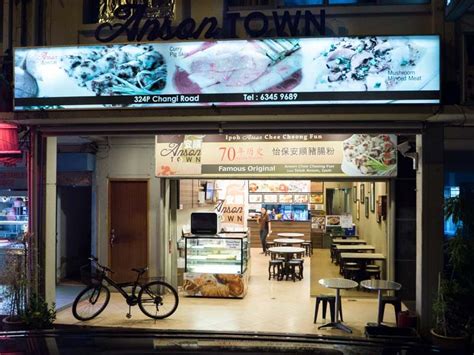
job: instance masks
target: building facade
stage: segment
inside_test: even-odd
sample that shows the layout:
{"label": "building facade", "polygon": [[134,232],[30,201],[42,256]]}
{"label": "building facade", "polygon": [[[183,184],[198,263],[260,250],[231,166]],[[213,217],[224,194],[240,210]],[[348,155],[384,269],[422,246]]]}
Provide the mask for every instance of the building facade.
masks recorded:
{"label": "building facade", "polygon": [[[158,18],[162,27],[155,42],[178,41],[204,40],[206,31],[189,31],[187,19],[192,18],[194,25],[215,23],[215,35],[243,39],[252,37],[321,37],[325,37],[439,35],[441,46],[441,104],[372,105],[362,103],[349,105],[259,106],[230,107],[226,106],[107,109],[19,111],[9,115],[9,120],[30,128],[30,169],[33,182],[30,189],[30,228],[39,242],[40,282],[38,286],[49,300],[53,300],[60,261],[56,247],[56,235],[62,228],[57,224],[59,187],[82,183],[90,188],[91,204],[90,245],[84,247],[105,262],[111,261],[110,236],[110,193],[114,181],[138,180],[148,181],[146,231],[148,248],[143,255],[152,271],[176,280],[176,252],[174,245],[179,217],[176,212],[179,201],[173,198],[178,187],[173,179],[155,178],[154,143],[141,135],[170,134],[224,134],[289,133],[300,134],[314,131],[326,134],[385,133],[396,134],[411,147],[411,158],[400,156],[398,177],[390,180],[391,221],[387,227],[391,232],[386,251],[390,258],[386,277],[403,284],[403,300],[414,305],[424,332],[431,327],[431,306],[438,280],[438,272],[442,270],[444,168],[450,152],[470,150],[472,113],[463,103],[470,99],[465,89],[470,81],[462,81],[466,60],[468,22],[446,22],[443,2],[438,0],[390,1],[380,0],[369,2],[327,0],[321,1],[177,1],[169,1],[171,7],[160,10],[172,12],[173,18],[170,28],[165,28],[163,19]],[[117,21],[110,16],[114,1],[103,1],[100,8],[87,0],[64,3],[56,0],[4,1],[3,52],[23,46],[103,45],[102,41],[114,35],[106,23]],[[129,31],[116,32],[112,43],[123,43],[137,39],[130,22]],[[70,154],[79,154],[84,161],[81,167],[70,167],[65,161],[72,159]],[[75,177],[67,181],[67,173],[87,171],[82,180]],[[96,137],[92,140],[67,140],[71,137]],[[138,23],[144,28],[149,15]],[[53,80],[45,72],[42,81]],[[143,36],[139,41],[147,44],[147,37]]]}

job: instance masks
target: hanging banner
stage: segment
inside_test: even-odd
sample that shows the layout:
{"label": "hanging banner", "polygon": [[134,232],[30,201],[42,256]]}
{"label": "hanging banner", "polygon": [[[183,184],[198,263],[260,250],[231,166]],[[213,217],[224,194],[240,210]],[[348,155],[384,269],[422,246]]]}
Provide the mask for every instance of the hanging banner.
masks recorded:
{"label": "hanging banner", "polygon": [[326,38],[293,38],[164,43],[101,45],[74,47],[15,48],[15,77],[14,106],[16,110],[99,109],[121,108],[234,106],[340,104],[376,104],[439,103],[440,77],[440,45],[438,36],[381,36]]}
{"label": "hanging banner", "polygon": [[365,134],[343,135],[309,134],[262,134],[242,135],[236,134],[224,135],[164,135],[156,136],[156,177],[255,177],[259,175],[265,177],[395,177],[397,173],[397,139],[395,135],[383,134],[373,135]]}

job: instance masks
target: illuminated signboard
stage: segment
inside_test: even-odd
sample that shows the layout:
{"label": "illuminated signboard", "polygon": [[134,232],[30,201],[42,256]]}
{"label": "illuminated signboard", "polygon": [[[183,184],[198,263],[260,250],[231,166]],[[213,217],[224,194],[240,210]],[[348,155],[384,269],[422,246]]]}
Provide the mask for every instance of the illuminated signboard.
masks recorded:
{"label": "illuminated signboard", "polygon": [[15,50],[15,89],[14,106],[16,110],[100,109],[120,108],[229,106],[336,104],[376,104],[439,103],[440,76],[439,61],[439,36],[372,36],[366,37],[241,40],[197,42],[163,43],[42,48],[19,48]]}
{"label": "illuminated signboard", "polygon": [[364,177],[368,178],[387,177],[397,177],[397,136],[389,134],[323,134],[309,133],[307,134],[246,134],[198,135],[156,135],[155,158],[157,177],[201,177],[210,178],[231,177],[238,178],[247,177],[254,178],[258,176],[273,177]]}

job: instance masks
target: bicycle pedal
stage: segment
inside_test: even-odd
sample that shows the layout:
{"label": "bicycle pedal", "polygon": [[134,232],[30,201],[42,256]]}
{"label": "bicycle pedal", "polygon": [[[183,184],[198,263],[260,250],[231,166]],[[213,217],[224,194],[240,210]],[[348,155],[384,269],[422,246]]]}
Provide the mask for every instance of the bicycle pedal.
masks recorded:
{"label": "bicycle pedal", "polygon": [[132,316],[130,313],[127,313],[126,316],[129,320]]}

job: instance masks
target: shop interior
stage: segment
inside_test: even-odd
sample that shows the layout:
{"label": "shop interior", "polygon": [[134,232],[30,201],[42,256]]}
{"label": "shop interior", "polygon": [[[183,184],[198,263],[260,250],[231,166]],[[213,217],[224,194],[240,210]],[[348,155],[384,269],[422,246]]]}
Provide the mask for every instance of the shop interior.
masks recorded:
{"label": "shop interior", "polygon": [[[213,274],[226,273],[246,274],[247,269],[251,270],[250,274],[254,275],[253,264],[262,264],[268,266],[262,271],[270,282],[290,279],[295,283],[303,281],[305,268],[310,270],[309,290],[304,291],[313,298],[328,291],[318,281],[323,278],[344,277],[358,282],[368,278],[385,279],[392,270],[388,259],[389,227],[387,205],[390,181],[370,181],[364,182],[344,181],[289,180],[180,180],[179,207],[177,217],[178,235],[183,236],[178,241],[178,285],[183,286],[183,293],[192,296],[215,297],[244,297],[245,293],[238,295],[225,287],[225,282],[214,278]],[[214,211],[219,212],[220,226],[226,238],[216,241],[203,237],[198,240],[191,236],[190,216],[195,212]],[[273,266],[272,247],[303,247],[302,265],[291,269],[288,275],[277,275],[283,265]],[[348,253],[369,253],[375,256],[366,270],[361,270],[360,266],[340,258]],[[270,222],[270,233],[266,239],[266,252],[264,253],[260,236],[259,219],[263,208],[267,211]],[[348,296],[361,297],[374,297],[374,293],[358,288],[344,293]],[[247,236],[243,244],[225,241],[239,232]],[[207,283],[203,291],[199,284],[203,282]],[[244,277],[246,286],[253,282]],[[248,258],[246,249],[250,250]]]}
{"label": "shop interior", "polygon": [[[321,278],[347,278],[359,281],[369,275],[359,270],[343,270],[341,256],[346,253],[379,255],[369,263],[376,270],[368,277],[393,278],[391,201],[390,180],[381,178],[372,180],[324,179],[221,179],[175,179],[155,177],[154,154],[154,137],[93,137],[58,137],[57,170],[56,221],[58,232],[56,275],[57,279],[56,298],[58,306],[57,322],[63,324],[82,324],[72,316],[69,305],[82,287],[71,261],[78,264],[90,253],[95,254],[115,271],[114,278],[123,274],[114,262],[114,253],[123,246],[126,254],[117,254],[125,270],[148,263],[151,276],[166,271],[164,276],[178,287],[181,302],[174,316],[155,323],[136,311],[130,320],[124,317],[128,309],[119,296],[112,293],[111,304],[100,316],[86,324],[92,326],[127,326],[148,328],[271,331],[293,331],[297,333],[347,334],[336,329],[317,329],[331,319],[328,309],[324,320],[321,304],[316,322],[314,322],[316,297],[320,295],[334,295],[335,291],[319,284]],[[377,293],[360,287],[341,291],[343,320],[353,329],[353,335],[363,335],[365,325],[377,319]],[[303,249],[295,258],[302,259],[302,268],[296,266],[294,275],[286,270],[282,278],[273,267],[269,276],[269,266],[273,258],[271,252],[263,253],[259,233],[258,218],[262,207],[266,207],[270,217],[271,232],[267,239],[268,248],[290,246]],[[215,247],[192,255],[191,246],[203,247],[208,241],[192,241],[191,214],[204,212],[218,212],[221,239],[212,241]],[[128,217],[113,217],[114,209],[136,198],[139,204],[132,210],[137,211],[144,206],[136,226],[132,226]],[[124,243],[125,234],[138,235],[139,228],[144,228],[144,252],[138,252],[142,246]],[[394,308],[387,305],[383,323],[395,325]],[[125,224],[117,228],[115,237],[108,229],[115,219]],[[343,242],[337,250],[333,239],[356,240],[358,244]],[[245,278],[243,285],[235,285],[236,275]],[[274,240],[283,238],[303,241],[280,243]],[[81,216],[81,220],[74,215],[72,206]],[[90,234],[84,231],[78,234],[80,228],[90,229]],[[74,164],[69,157],[77,153]],[[297,233],[287,238],[285,233]],[[219,274],[232,276],[216,278]]]}

